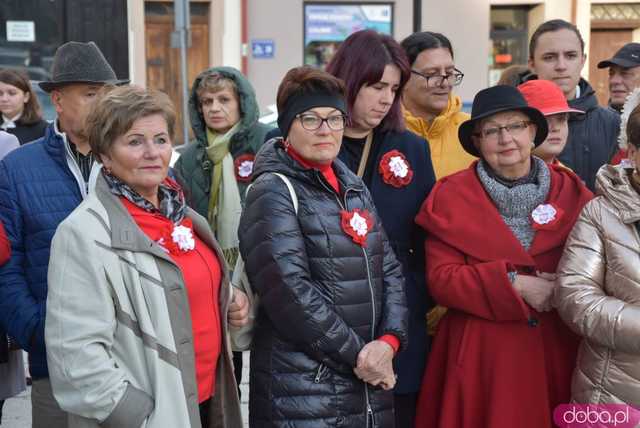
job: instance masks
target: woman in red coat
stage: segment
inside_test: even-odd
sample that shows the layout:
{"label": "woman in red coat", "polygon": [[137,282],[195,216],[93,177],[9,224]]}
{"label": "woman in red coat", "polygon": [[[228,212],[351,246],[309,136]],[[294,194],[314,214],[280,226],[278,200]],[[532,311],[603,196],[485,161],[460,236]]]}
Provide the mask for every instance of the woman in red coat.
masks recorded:
{"label": "woman in red coat", "polygon": [[551,305],[556,269],[565,241],[582,207],[592,196],[576,175],[566,169],[550,165],[531,155],[532,149],[544,141],[548,132],[546,120],[538,110],[528,106],[516,88],[497,86],[479,92],[474,99],[471,119],[460,126],[459,133],[460,141],[469,153],[481,159],[465,170],[440,180],[423,206],[415,221],[429,233],[426,244],[427,278],[430,292],[438,303],[450,308],[440,325],[429,360],[420,396],[416,428],[551,428],[553,407],[569,401],[571,376],[575,363],[578,339],[562,322]]}

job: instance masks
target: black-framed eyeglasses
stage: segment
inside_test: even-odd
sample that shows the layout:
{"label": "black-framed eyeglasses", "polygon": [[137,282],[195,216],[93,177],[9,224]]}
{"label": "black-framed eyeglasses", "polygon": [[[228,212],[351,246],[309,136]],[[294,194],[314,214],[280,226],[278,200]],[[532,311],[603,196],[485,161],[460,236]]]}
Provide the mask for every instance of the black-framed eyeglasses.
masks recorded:
{"label": "black-framed eyeglasses", "polygon": [[507,131],[512,137],[517,137],[523,133],[532,123],[531,121],[518,121],[502,126],[494,126],[488,127],[478,132],[474,133],[474,135],[479,136],[487,140],[492,141],[497,141],[499,138],[503,129]]}
{"label": "black-framed eyeglasses", "polygon": [[453,72],[442,75],[427,75],[420,72],[412,69],[411,73],[415,74],[424,78],[428,87],[437,87],[442,86],[445,80],[452,86],[456,86],[460,85],[463,79],[464,75],[460,70],[456,69],[455,68]]}
{"label": "black-framed eyeglasses", "polygon": [[323,118],[313,113],[302,113],[295,116],[299,119],[302,126],[305,130],[314,131],[320,128],[325,121],[330,129],[336,131],[343,130],[346,125],[346,121],[347,117],[343,114],[333,114],[325,118]]}

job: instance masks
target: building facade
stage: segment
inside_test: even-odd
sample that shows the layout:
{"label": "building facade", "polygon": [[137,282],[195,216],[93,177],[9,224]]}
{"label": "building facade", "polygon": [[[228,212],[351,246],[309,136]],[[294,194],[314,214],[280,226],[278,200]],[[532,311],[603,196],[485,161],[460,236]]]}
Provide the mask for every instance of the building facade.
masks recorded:
{"label": "building facade", "polygon": [[[265,114],[274,103],[278,84],[288,69],[305,63],[322,67],[350,32],[363,28],[374,28],[401,40],[417,29],[442,32],[452,40],[457,67],[465,73],[464,82],[456,90],[468,106],[477,91],[497,81],[503,69],[512,64],[527,64],[529,37],[539,24],[550,19],[561,18],[576,24],[585,38],[588,63],[583,72],[597,91],[602,103],[606,103],[606,71],[596,69],[595,64],[628,41],[640,41],[640,1],[617,0],[265,0],[191,0],[191,46],[188,53],[188,79],[190,83],[203,68],[218,65],[229,65],[241,69],[254,85],[261,108]],[[0,67],[25,67],[36,81],[47,77],[56,46],[69,40],[96,41],[120,78],[129,78],[133,83],[163,90],[171,96],[177,106],[181,106],[179,51],[172,46],[171,35],[174,28],[174,7],[172,1],[152,0],[1,0],[0,5]]]}

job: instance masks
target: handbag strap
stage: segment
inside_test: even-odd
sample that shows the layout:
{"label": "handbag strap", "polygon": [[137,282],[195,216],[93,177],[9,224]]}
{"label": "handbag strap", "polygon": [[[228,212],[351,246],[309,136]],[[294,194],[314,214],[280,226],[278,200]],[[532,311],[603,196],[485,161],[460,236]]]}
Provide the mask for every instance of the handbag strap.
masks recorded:
{"label": "handbag strap", "polygon": [[[289,192],[296,215],[298,214],[298,198],[293,186],[288,177],[280,173],[274,172],[273,174],[279,177],[285,184]],[[240,283],[242,274],[244,273],[244,266],[245,264],[243,258],[239,255],[236,262],[233,272],[231,283],[236,286]],[[253,183],[250,183],[247,187],[245,195],[247,195]]]}
{"label": "handbag strap", "polygon": [[296,215],[298,214],[298,201],[297,196],[292,184],[287,176],[284,175],[280,173],[275,172],[274,175],[278,176],[285,184],[287,187],[293,204]]}
{"label": "handbag strap", "polygon": [[356,175],[361,178],[363,177],[366,167],[370,153],[373,137],[373,131],[367,135],[365,144],[363,150],[362,156],[361,157]]}

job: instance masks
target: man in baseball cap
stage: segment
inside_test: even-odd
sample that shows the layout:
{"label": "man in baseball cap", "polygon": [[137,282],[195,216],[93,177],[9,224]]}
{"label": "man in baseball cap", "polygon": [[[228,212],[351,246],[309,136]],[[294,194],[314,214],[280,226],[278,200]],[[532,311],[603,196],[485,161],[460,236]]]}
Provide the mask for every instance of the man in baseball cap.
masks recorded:
{"label": "man in baseball cap", "polygon": [[609,78],[610,106],[617,111],[620,112],[628,94],[637,87],[640,87],[640,43],[628,43],[615,53],[611,59],[605,60],[598,63],[598,68],[609,68]]}

